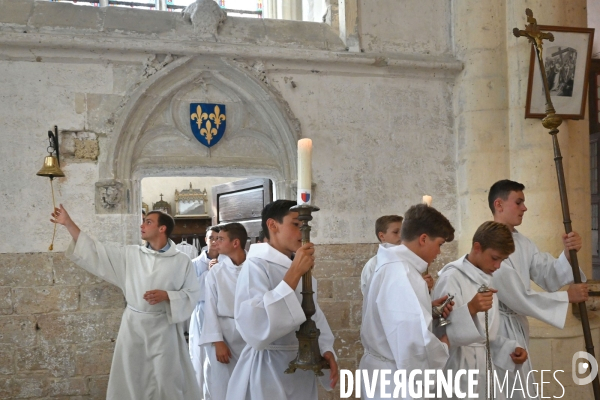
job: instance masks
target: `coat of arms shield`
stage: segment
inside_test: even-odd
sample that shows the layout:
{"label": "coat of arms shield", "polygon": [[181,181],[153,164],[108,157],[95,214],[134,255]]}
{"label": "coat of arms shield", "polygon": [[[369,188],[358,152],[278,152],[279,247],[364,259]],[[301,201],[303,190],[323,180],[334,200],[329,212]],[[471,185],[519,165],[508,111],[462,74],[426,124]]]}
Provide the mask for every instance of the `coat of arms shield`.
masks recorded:
{"label": "coat of arms shield", "polygon": [[226,127],[226,107],[222,104],[196,103],[190,103],[190,120],[192,132],[198,141],[209,148],[215,145],[224,135]]}

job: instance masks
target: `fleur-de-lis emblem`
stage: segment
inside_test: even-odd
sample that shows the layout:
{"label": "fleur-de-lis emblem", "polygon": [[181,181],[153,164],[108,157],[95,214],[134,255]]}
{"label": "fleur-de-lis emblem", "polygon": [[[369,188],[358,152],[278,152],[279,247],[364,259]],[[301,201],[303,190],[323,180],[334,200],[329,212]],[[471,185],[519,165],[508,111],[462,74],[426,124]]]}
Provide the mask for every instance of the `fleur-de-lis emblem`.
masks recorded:
{"label": "fleur-de-lis emblem", "polygon": [[225,115],[220,113],[220,108],[217,104],[214,109],[214,113],[211,113],[209,116],[210,119],[214,121],[217,130],[219,129],[221,122],[221,121],[225,121],[226,117]]}
{"label": "fleur-de-lis emblem", "polygon": [[205,137],[208,143],[209,145],[211,141],[213,137],[213,136],[217,135],[218,132],[216,128],[212,127],[211,121],[207,121],[206,124],[206,128],[205,128],[200,129],[200,131],[201,135]]}
{"label": "fleur-de-lis emblem", "polygon": [[195,138],[203,145],[209,148],[216,145],[221,139],[225,133],[227,123],[226,118],[226,105],[222,104],[206,103],[190,103],[190,127]]}
{"label": "fleur-de-lis emblem", "polygon": [[[199,130],[200,128],[203,120],[207,120],[209,116],[206,112],[202,112],[202,109],[200,105],[198,105],[195,113],[192,114],[191,117],[192,120],[196,120]],[[208,141],[209,141],[210,144],[210,138]]]}

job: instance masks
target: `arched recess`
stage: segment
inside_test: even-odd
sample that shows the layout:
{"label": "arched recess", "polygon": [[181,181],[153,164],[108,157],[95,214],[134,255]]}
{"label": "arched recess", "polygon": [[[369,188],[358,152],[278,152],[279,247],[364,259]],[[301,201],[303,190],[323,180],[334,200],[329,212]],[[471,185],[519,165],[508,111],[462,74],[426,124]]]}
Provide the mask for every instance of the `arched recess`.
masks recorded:
{"label": "arched recess", "polygon": [[[111,142],[106,160],[100,164],[100,180],[97,184],[97,213],[108,213],[101,205],[101,191],[107,186],[117,186],[121,191],[121,206],[112,209],[111,213],[140,215],[140,180],[148,176],[263,176],[273,180],[278,198],[295,198],[297,166],[297,141],[299,137],[298,125],[284,101],[265,84],[255,77],[245,64],[216,57],[186,57],[175,60],[143,83],[129,100],[115,128],[116,135]],[[227,125],[224,137],[210,149],[198,142],[192,134],[190,122],[190,103],[217,103],[226,105]]]}

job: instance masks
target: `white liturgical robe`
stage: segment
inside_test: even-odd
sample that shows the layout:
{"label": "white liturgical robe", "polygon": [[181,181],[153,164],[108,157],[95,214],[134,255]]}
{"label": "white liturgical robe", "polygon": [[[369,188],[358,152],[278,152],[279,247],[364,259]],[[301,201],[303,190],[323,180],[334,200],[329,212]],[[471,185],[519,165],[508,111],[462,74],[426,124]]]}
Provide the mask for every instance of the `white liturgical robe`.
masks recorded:
{"label": "white liturgical robe", "polygon": [[[206,251],[202,251],[200,255],[192,260],[192,262],[200,288],[200,296],[191,316],[189,331],[189,353],[196,375],[196,377],[199,387],[202,388],[204,384],[204,378],[203,367],[205,356],[203,349],[200,345],[199,341],[201,336],[204,317],[205,287],[206,277],[209,271],[208,265],[211,260]],[[217,259],[220,261],[222,256]]]}
{"label": "white liturgical robe", "polygon": [[[238,279],[235,301],[235,321],[239,332],[247,344],[242,353],[230,380],[227,393],[227,400],[253,399],[258,400],[282,399],[292,400],[317,399],[317,379],[312,371],[297,370],[291,374],[284,373],[290,362],[295,359],[298,349],[298,341],[295,333],[306,318],[301,306],[301,280],[295,290],[282,280],[292,263],[289,258],[266,243],[251,245],[243,268]],[[319,342],[321,354],[330,351],[335,355],[333,347],[334,337],[323,313],[318,305],[316,291],[316,280],[312,278],[316,313],[312,317],[320,331]],[[329,370],[324,370],[324,386],[329,389]]]}
{"label": "white liturgical robe", "polygon": [[[557,260],[548,253],[542,253],[533,242],[515,230],[512,236],[515,244],[515,252],[504,261],[500,269],[494,273],[492,280],[492,286],[497,289],[501,316],[499,334],[524,345],[529,354],[529,327],[527,316],[535,318],[561,329],[564,327],[569,304],[567,291],[557,291],[563,286],[573,282],[573,275],[571,267],[563,252]],[[518,372],[521,376],[517,379],[514,372],[508,371],[508,382],[510,386],[522,387],[524,391],[514,391],[512,399],[523,399],[538,398],[536,386],[534,385],[533,374],[527,379],[532,367],[532,361],[529,357]],[[537,292],[531,289],[530,284],[531,280],[548,292]],[[581,272],[582,280],[585,280],[585,275]],[[530,387],[528,395],[526,386]]]}
{"label": "white liturgical robe", "polygon": [[[361,330],[361,338],[365,351],[360,363],[360,369],[368,371],[371,378],[375,369],[388,369],[392,371],[405,370],[407,378],[412,370],[442,369],[448,358],[448,347],[432,333],[432,308],[431,299],[426,282],[422,277],[428,264],[404,245],[381,244],[377,254],[377,265],[363,300],[363,314]],[[372,393],[366,392],[363,380],[362,394],[364,398],[380,399],[381,393],[377,382]],[[387,394],[391,394],[395,385],[389,385]]]}
{"label": "white liturgical robe", "polygon": [[[123,246],[102,244],[81,232],[76,242],[72,242],[66,252],[67,257],[91,273],[117,286],[123,291],[127,304],[122,318],[112,362],[107,392],[107,400],[144,400],[183,399],[196,400],[201,396],[189,357],[183,331],[183,322],[188,318],[197,302],[200,290],[191,262],[188,256],[176,250],[174,243],[170,241],[170,248],[163,253],[138,245]],[[143,297],[148,290],[166,290],[170,299],[151,306]]]}
{"label": "white liturgical robe", "polygon": [[[485,273],[474,265],[464,256],[459,259],[447,265],[439,272],[439,278],[434,289],[433,298],[439,298],[448,294],[453,295],[455,303],[451,314],[448,319],[451,323],[442,328],[438,327],[435,332],[439,334],[447,333],[450,344],[450,355],[445,367],[445,371],[472,370],[478,370],[476,391],[479,395],[478,399],[486,399],[486,346],[485,313],[481,312],[475,316],[471,316],[467,305],[477,293],[482,284],[490,288],[492,276]],[[498,335],[500,320],[500,315],[497,294],[493,294],[493,307],[488,312],[488,328],[491,354],[493,363],[505,370],[513,372],[519,367],[511,360],[510,354],[518,347],[524,347],[515,341]],[[459,393],[467,393],[468,388],[467,375],[463,375],[460,381],[460,392],[452,396],[445,396],[441,399],[448,399],[461,398]],[[498,385],[493,399],[500,400],[508,398],[506,391],[501,392]]]}
{"label": "white liturgical robe", "polygon": [[364,297],[366,292],[366,288],[374,272],[375,268],[377,264],[377,257],[376,255],[369,259],[363,268],[361,275],[361,291]]}
{"label": "white liturgical robe", "polygon": [[[204,349],[206,356],[204,363],[204,399],[224,400],[226,396],[227,386],[232,372],[246,344],[236,328],[234,317],[235,292],[238,277],[243,265],[236,266],[228,256],[221,256],[222,260],[211,269],[206,277],[206,292],[204,308],[204,321],[200,344]],[[215,348],[212,343],[224,341],[231,353],[228,365],[217,361]]]}

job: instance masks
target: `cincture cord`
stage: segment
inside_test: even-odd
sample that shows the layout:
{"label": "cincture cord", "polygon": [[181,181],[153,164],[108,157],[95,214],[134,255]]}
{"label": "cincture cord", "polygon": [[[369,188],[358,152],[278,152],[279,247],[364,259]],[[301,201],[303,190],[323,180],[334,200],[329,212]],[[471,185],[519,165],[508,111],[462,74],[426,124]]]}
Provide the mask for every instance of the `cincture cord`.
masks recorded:
{"label": "cincture cord", "polygon": [[[485,323],[486,345],[486,400],[493,400],[493,374],[492,363],[491,350],[489,338],[489,316],[488,311],[485,311]],[[482,293],[489,292],[489,288],[485,285],[480,285],[482,286],[478,289],[478,293]]]}

